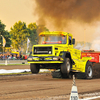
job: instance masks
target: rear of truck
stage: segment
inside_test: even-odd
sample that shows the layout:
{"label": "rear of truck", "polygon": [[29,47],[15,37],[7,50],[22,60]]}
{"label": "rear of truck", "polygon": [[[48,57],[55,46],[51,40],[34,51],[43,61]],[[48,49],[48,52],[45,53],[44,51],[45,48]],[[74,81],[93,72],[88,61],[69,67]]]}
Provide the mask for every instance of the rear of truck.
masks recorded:
{"label": "rear of truck", "polygon": [[86,50],[81,52],[82,58],[85,57],[92,57],[92,60],[91,58],[90,62],[95,63],[100,63],[100,52],[95,51],[91,50],[86,51],[88,50]]}

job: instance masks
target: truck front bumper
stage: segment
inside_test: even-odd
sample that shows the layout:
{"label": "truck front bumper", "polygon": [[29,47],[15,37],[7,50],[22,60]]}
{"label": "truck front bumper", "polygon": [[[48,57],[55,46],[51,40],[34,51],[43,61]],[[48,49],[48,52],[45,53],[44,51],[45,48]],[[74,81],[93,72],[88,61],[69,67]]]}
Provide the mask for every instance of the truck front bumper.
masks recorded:
{"label": "truck front bumper", "polygon": [[41,64],[39,63],[43,64],[47,63],[45,64],[50,63],[63,63],[63,58],[59,57],[51,57],[53,56],[47,57],[37,57],[32,56],[28,57],[27,61],[28,63],[32,63]]}

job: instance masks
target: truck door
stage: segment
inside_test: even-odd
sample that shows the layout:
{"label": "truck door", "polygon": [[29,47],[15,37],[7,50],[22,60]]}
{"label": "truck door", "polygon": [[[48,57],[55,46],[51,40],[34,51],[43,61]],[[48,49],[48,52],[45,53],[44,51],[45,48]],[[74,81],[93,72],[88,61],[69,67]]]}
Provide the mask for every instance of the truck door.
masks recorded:
{"label": "truck door", "polygon": [[71,50],[73,48],[72,41],[72,37],[70,36],[68,36],[68,46]]}
{"label": "truck door", "polygon": [[79,51],[81,50],[74,49],[73,46],[72,41],[72,37],[70,35],[68,38],[68,45],[70,53],[73,59],[74,58],[80,59],[81,52]]}

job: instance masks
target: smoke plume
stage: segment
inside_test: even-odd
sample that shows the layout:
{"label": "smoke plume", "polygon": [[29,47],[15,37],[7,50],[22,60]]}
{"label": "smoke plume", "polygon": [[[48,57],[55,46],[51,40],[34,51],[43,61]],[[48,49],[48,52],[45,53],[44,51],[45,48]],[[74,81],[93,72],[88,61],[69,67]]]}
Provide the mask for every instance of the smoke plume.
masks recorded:
{"label": "smoke plume", "polygon": [[76,41],[80,41],[89,42],[93,41],[94,37],[93,35],[96,31],[97,27],[100,26],[100,22],[98,25],[98,23],[100,20],[100,0],[35,0],[35,4],[36,6],[34,10],[34,16],[37,16],[38,20],[37,21],[36,20],[37,24],[46,26],[50,31],[63,31],[67,32],[72,33]]}
{"label": "smoke plume", "polygon": [[36,2],[37,6],[35,10],[35,14],[37,14],[39,18],[39,22],[43,24],[43,21],[45,25],[46,18],[47,20],[48,18],[50,22],[52,20],[56,26],[62,26],[66,25],[66,24],[69,20],[73,20],[85,23],[92,23],[92,22],[100,20],[100,0],[36,0]]}
{"label": "smoke plume", "polygon": [[94,34],[93,33],[94,39],[92,42],[91,49],[96,51],[100,51],[100,23],[98,23],[99,26],[97,28]]}

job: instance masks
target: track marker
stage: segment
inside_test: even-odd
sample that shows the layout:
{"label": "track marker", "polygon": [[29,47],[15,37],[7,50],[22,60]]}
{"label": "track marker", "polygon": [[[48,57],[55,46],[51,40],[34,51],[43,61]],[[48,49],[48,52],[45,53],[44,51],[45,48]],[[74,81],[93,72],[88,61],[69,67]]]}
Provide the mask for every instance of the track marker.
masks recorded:
{"label": "track marker", "polygon": [[73,83],[71,91],[70,98],[69,100],[79,100],[77,88],[75,81],[75,76],[73,74]]}
{"label": "track marker", "polygon": [[6,59],[5,61],[5,65],[8,65],[8,63]]}

